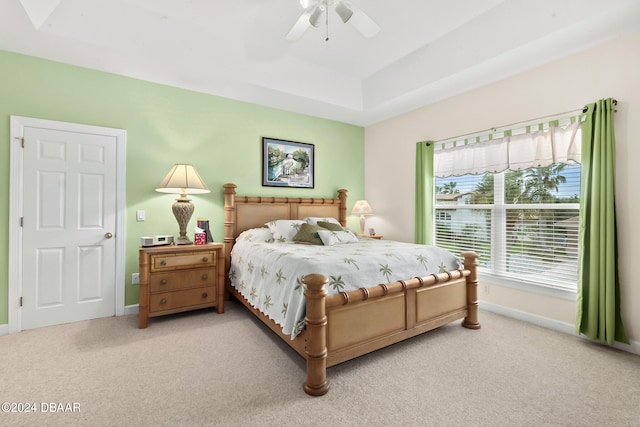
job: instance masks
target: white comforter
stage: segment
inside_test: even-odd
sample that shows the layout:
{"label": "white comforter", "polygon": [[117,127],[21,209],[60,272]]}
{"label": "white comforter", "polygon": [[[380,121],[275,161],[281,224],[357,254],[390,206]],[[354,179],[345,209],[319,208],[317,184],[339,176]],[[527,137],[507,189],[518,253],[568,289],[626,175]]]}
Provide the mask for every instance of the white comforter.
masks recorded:
{"label": "white comforter", "polygon": [[358,243],[353,243],[329,246],[292,243],[265,242],[263,228],[244,231],[236,240],[231,255],[231,266],[229,274],[232,285],[257,309],[282,326],[284,332],[294,338],[304,328],[305,304],[304,290],[301,278],[307,274],[316,273],[326,275],[329,279],[327,292],[331,294],[386,283],[458,269],[461,265],[459,259],[449,252],[438,247],[364,238],[360,238]]}

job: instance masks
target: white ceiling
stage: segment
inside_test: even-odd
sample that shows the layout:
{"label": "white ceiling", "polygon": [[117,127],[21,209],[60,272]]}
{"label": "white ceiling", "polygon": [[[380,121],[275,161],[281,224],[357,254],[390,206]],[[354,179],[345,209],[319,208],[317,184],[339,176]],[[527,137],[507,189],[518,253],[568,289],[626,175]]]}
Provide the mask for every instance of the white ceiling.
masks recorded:
{"label": "white ceiling", "polygon": [[382,28],[374,38],[366,39],[348,23],[344,25],[335,13],[330,13],[328,42],[325,27],[311,28],[297,41],[286,41],[285,36],[303,11],[298,0],[0,0],[0,49],[39,57],[230,98],[365,126],[509,76],[640,29],[640,0],[351,0]]}

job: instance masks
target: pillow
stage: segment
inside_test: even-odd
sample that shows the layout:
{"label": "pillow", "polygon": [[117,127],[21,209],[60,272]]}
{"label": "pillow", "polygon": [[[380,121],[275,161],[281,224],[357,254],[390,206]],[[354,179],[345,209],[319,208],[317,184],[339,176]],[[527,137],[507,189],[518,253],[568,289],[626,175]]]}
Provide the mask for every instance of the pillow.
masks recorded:
{"label": "pillow", "polygon": [[270,229],[273,234],[273,239],[277,242],[284,242],[291,241],[298,231],[300,229],[301,225],[305,223],[303,220],[275,220],[264,224]]}
{"label": "pillow", "polygon": [[324,244],[318,235],[318,231],[323,230],[327,230],[317,225],[312,225],[308,223],[303,223],[300,227],[299,231],[295,235],[292,240],[298,242],[303,242],[318,245]]}
{"label": "pillow", "polygon": [[337,219],[330,217],[307,217],[303,219],[305,220],[304,221],[312,225],[317,225],[318,221],[329,222],[340,225],[339,221]]}
{"label": "pillow", "polygon": [[317,221],[317,225],[325,229],[333,231],[348,231],[343,228],[340,224],[338,224],[331,222],[321,221]]}
{"label": "pillow", "polygon": [[353,243],[358,242],[357,236],[351,231],[339,231],[321,230],[317,232],[322,242],[325,246],[329,246],[339,244]]}
{"label": "pillow", "polygon": [[257,242],[273,242],[273,235],[271,231],[267,228],[256,228],[250,229],[244,231],[237,237],[237,241],[244,240],[242,241]]}

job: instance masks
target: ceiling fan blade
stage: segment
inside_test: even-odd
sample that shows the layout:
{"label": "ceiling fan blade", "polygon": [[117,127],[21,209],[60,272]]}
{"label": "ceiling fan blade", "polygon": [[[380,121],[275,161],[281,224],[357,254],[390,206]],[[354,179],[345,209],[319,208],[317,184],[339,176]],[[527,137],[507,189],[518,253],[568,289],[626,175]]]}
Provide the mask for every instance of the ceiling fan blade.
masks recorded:
{"label": "ceiling fan blade", "polygon": [[313,8],[308,8],[302,13],[296,22],[290,30],[286,36],[286,40],[294,41],[299,39],[304,33],[310,25],[309,19],[311,15]]}
{"label": "ceiling fan blade", "polygon": [[380,27],[365,13],[360,9],[352,3],[349,6],[353,13],[348,22],[365,37],[368,38],[374,37],[380,31]]}

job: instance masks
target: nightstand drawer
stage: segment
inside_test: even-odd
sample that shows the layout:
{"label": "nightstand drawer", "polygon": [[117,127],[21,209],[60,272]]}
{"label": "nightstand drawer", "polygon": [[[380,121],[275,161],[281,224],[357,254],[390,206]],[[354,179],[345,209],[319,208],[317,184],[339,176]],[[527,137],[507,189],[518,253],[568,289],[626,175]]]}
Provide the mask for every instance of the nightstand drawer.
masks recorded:
{"label": "nightstand drawer", "polygon": [[216,287],[201,288],[153,294],[150,295],[149,304],[149,310],[150,314],[157,312],[173,310],[179,310],[186,307],[195,308],[200,305],[214,305],[216,301]]}
{"label": "nightstand drawer", "polygon": [[151,293],[190,288],[196,287],[215,286],[217,278],[215,268],[207,268],[205,269],[200,269],[181,271],[154,273],[150,274],[149,285],[149,290]]}
{"label": "nightstand drawer", "polygon": [[189,268],[208,267],[214,267],[216,264],[216,257],[213,251],[207,252],[155,255],[151,257],[151,272]]}

